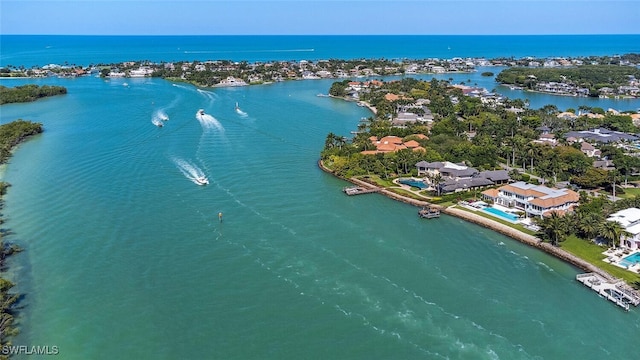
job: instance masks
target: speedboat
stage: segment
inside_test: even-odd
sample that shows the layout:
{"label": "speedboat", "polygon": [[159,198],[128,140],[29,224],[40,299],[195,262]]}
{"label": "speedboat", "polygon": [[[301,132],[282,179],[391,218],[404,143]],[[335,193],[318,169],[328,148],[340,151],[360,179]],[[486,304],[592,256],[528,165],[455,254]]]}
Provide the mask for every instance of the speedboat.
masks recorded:
{"label": "speedboat", "polygon": [[205,115],[205,113],[203,109],[199,109],[198,111],[198,115]]}
{"label": "speedboat", "polygon": [[199,176],[194,179],[197,184],[200,185],[205,185],[209,184],[209,182],[207,178],[203,176]]}

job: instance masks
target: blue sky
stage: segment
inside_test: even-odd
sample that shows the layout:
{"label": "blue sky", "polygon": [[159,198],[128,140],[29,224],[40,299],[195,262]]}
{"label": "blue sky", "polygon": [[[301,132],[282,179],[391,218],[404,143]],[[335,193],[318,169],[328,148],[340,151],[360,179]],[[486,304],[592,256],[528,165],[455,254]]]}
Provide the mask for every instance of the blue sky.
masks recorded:
{"label": "blue sky", "polygon": [[640,0],[497,0],[493,1],[475,0],[322,0],[273,1],[269,0],[188,0],[184,1],[166,0],[106,0],[102,1],[46,0],[0,0],[0,34],[166,35],[308,34],[422,34],[426,35],[521,34],[639,34]]}

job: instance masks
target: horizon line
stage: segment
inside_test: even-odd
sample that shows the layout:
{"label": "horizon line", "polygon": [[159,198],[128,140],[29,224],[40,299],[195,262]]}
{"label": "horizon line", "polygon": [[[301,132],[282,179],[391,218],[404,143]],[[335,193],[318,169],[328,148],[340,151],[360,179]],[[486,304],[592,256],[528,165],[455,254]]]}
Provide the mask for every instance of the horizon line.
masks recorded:
{"label": "horizon line", "polygon": [[544,34],[34,34],[12,33],[2,33],[0,36],[84,36],[629,36],[640,35],[640,33],[567,33]]}

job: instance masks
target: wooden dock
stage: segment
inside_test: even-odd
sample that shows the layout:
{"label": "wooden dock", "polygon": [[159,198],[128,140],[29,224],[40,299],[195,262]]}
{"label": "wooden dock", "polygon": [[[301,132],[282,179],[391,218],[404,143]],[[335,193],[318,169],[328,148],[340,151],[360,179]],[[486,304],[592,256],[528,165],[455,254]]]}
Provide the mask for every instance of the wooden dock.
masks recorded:
{"label": "wooden dock", "polygon": [[418,216],[421,218],[425,218],[429,219],[434,218],[439,218],[440,216],[440,210],[430,207],[423,207],[422,209],[418,211]]}
{"label": "wooden dock", "polygon": [[627,311],[629,311],[630,305],[638,306],[640,303],[640,294],[636,291],[628,287],[623,281],[611,282],[596,273],[586,273],[584,274],[577,274],[576,279],[599,294],[600,296],[613,302]]}
{"label": "wooden dock", "polygon": [[347,187],[343,188],[343,192],[349,196],[354,195],[355,195],[365,194],[378,192],[382,189],[378,188],[367,188],[360,186],[349,186],[351,187]]}

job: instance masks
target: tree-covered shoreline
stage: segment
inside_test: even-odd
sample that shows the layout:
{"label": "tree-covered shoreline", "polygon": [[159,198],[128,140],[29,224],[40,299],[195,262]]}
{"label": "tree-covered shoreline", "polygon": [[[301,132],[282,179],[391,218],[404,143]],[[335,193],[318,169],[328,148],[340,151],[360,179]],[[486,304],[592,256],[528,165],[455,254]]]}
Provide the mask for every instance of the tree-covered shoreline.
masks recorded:
{"label": "tree-covered shoreline", "polygon": [[[562,116],[560,110],[552,104],[538,109],[529,109],[519,100],[504,99],[502,103],[486,103],[475,97],[464,95],[459,87],[443,80],[422,81],[414,79],[403,79],[387,83],[369,84],[367,89],[357,93],[358,99],[377,110],[375,116],[359,124],[351,139],[332,133],[328,134],[321,155],[322,163],[335,175],[342,178],[368,179],[378,186],[394,188],[393,180],[399,177],[418,177],[417,163],[423,161],[460,163],[482,170],[508,169],[511,180],[554,185],[560,181],[580,186],[580,205],[573,212],[562,217],[555,213],[539,221],[540,231],[536,236],[560,248],[565,239],[572,237],[580,239],[583,247],[597,246],[589,241],[597,238],[611,246],[617,245],[621,231],[617,223],[605,221],[610,214],[621,209],[640,206],[640,197],[631,197],[616,201],[608,200],[607,193],[622,196],[625,191],[620,184],[632,179],[637,181],[640,168],[640,152],[624,149],[611,144],[596,144],[604,157],[610,161],[615,170],[594,167],[595,159],[581,151],[581,143],[567,141],[564,133],[597,128],[636,134],[640,133],[629,114],[606,113],[600,109],[581,107],[582,116],[577,115],[576,109],[567,109],[572,116]],[[434,190],[421,190],[420,194],[423,201],[452,205],[458,201],[476,197],[476,192],[471,190],[442,195]],[[400,112],[420,112],[425,107],[416,107],[416,103],[425,103],[432,112],[433,121],[417,121],[395,126],[393,121]],[[396,136],[403,143],[413,142],[415,146],[392,151],[376,151],[375,140]],[[637,275],[597,260],[592,262],[623,278],[636,287],[640,287],[640,279]],[[328,93],[352,101],[353,89],[348,81],[334,82]],[[539,140],[543,132],[554,136],[554,145]],[[438,179],[429,178],[432,186],[439,190]],[[588,195],[599,190],[601,195]]]}
{"label": "tree-covered shoreline", "polygon": [[[568,92],[572,90],[579,93],[578,89],[584,89],[583,96],[589,96],[594,97],[612,95],[622,95],[637,96],[638,92],[635,83],[636,79],[640,79],[640,69],[633,66],[611,65],[583,65],[572,67],[551,67],[547,68],[527,67],[513,67],[503,70],[497,75],[496,80],[502,84],[515,85],[525,89],[546,92],[556,92],[563,90]],[[548,86],[552,83],[566,85],[564,89]],[[634,87],[637,92],[631,92]]]}
{"label": "tree-covered shoreline", "polygon": [[31,84],[29,85],[24,85],[11,88],[0,85],[0,105],[10,103],[32,102],[41,98],[65,94],[67,93],[67,89],[60,86],[52,86],[46,85],[40,86]]}
{"label": "tree-covered shoreline", "polygon": [[[588,64],[602,66],[632,66],[640,62],[640,54],[630,53],[625,55],[534,58],[501,57],[492,59],[477,57],[443,59],[435,58],[411,59],[387,59],[381,58],[306,60],[273,61],[261,62],[233,61],[225,59],[163,62],[153,62],[141,60],[107,64],[103,63],[86,66],[70,65],[49,65],[45,68],[35,68],[27,69],[10,65],[0,68],[0,77],[46,77],[50,76],[71,77],[98,74],[102,77],[114,78],[119,77],[158,77],[174,81],[182,81],[201,87],[227,86],[224,82],[231,78],[246,85],[261,84],[290,80],[330,78],[335,79],[361,77],[377,77],[395,75],[461,73],[477,71],[478,67],[502,66],[512,68],[532,68],[533,64],[550,64],[561,69],[567,69],[582,64]],[[238,82],[233,81],[233,86],[237,86]],[[489,72],[482,74],[488,76]]]}
{"label": "tree-covered shoreline", "polygon": [[[16,285],[13,282],[3,277],[0,277],[0,348],[10,345],[9,338],[14,336],[18,333],[18,329],[14,325],[14,319],[16,312],[15,306],[21,295],[14,293],[10,290]],[[19,119],[10,123],[0,125],[0,164],[6,163],[11,155],[11,150],[20,143],[24,141],[30,136],[41,133],[43,130],[42,124]],[[6,271],[6,261],[8,257],[17,252],[22,250],[15,245],[3,241],[3,235],[8,231],[5,229],[0,229],[0,273]],[[0,182],[0,209],[3,205],[2,195],[4,195],[9,185],[7,182]],[[8,355],[0,355],[0,359],[7,359]],[[0,224],[4,223],[0,214]]]}

